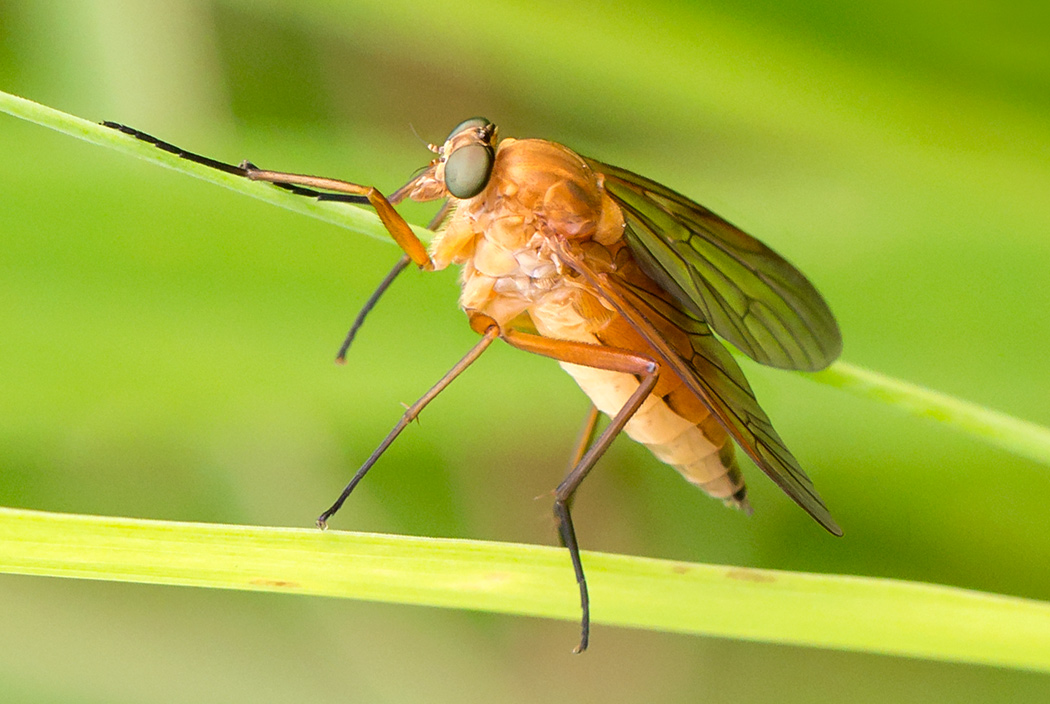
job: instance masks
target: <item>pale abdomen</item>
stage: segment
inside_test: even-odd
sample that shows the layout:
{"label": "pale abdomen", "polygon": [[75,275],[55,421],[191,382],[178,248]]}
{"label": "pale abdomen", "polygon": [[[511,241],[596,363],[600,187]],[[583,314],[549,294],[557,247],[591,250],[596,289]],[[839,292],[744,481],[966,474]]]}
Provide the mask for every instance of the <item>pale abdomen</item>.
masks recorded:
{"label": "pale abdomen", "polygon": [[[710,414],[700,422],[692,422],[672,410],[665,398],[650,395],[624,428],[624,432],[634,440],[647,446],[658,459],[674,467],[688,480],[712,496],[734,507],[746,508],[745,488],[742,475],[735,461],[732,444]],[[616,415],[639,384],[632,375],[562,363],[562,367],[572,376],[600,411],[611,417]]]}
{"label": "pale abdomen", "polygon": [[[749,511],[743,477],[735,461],[733,444],[722,427],[698,398],[669,370],[665,369],[656,388],[625,426],[623,431],[634,440],[647,446],[658,459],[674,467],[689,481],[729,506]],[[592,315],[572,315],[581,308],[577,296],[574,301],[554,306],[539,305],[528,311],[539,332],[546,336],[623,348],[652,355],[644,341],[618,317],[610,313],[603,322]],[[610,417],[615,416],[640,385],[633,375],[560,362],[563,369],[571,375],[600,411]]]}

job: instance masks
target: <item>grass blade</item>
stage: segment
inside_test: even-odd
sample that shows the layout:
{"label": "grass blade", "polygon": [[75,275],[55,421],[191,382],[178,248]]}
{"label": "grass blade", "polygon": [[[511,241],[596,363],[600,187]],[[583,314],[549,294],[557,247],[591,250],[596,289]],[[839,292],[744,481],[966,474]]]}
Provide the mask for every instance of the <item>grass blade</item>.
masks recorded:
{"label": "grass blade", "polygon": [[[467,609],[578,621],[578,596],[565,550],[553,547],[314,530],[171,522],[0,509],[0,572],[19,574],[302,594]],[[983,664],[1050,672],[1050,603],[911,582],[686,563],[585,552],[595,623],[686,633]],[[575,642],[570,628],[566,636],[566,651]]]}
{"label": "grass blade", "polygon": [[958,398],[843,362],[836,362],[829,369],[803,376],[862,397],[890,405],[916,417],[930,419],[947,425],[992,445],[1043,464],[1050,465],[1050,429]]}

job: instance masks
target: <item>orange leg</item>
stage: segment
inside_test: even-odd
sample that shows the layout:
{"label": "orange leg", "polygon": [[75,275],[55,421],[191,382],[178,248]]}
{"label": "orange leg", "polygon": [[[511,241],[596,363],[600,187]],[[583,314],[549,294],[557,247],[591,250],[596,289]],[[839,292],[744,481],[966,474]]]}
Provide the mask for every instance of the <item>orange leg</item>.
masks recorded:
{"label": "orange leg", "polygon": [[[102,124],[187,160],[227,173],[273,184],[295,194],[321,200],[369,204],[374,208],[394,240],[419,267],[430,270],[433,266],[425,247],[393,206],[411,192],[421,176],[413,178],[388,198],[373,188],[328,178],[262,170],[246,160],[237,166],[188,151],[133,128],[118,123],[106,121]],[[337,358],[341,360],[358,327],[385,289],[405,266],[399,263],[396,273],[392,273],[368,302],[360,314]],[[439,227],[449,214],[449,205],[446,201],[428,227],[432,229]],[[305,187],[311,186],[335,192],[327,193]]]}
{"label": "orange leg", "polygon": [[[573,651],[579,653],[587,648],[589,637],[589,598],[581,558],[570,511],[571,501],[577,488],[625,425],[636,412],[655,387],[660,368],[654,360],[644,355],[622,349],[550,338],[509,330],[501,335],[512,346],[561,361],[613,371],[634,374],[640,377],[640,385],[594,443],[584,452],[580,452],[586,443],[582,443],[578,451],[581,456],[555,491],[554,511],[557,518],[562,542],[569,551],[579,587],[582,613],[580,643]],[[593,423],[589,421],[585,439],[593,432]]]}
{"label": "orange leg", "polygon": [[[186,160],[237,176],[248,177],[248,169],[256,169],[250,162],[242,162],[239,166],[223,162],[188,151],[131,127],[107,120],[102,125],[133,137]],[[329,201],[347,202],[358,204],[368,204],[368,200],[365,196],[325,193],[285,183],[274,183],[278,186],[294,194]],[[403,198],[415,181],[414,179],[396,192]],[[401,199],[392,197],[391,202],[396,203]]]}
{"label": "orange leg", "polygon": [[[250,180],[263,181],[274,183],[324,189],[330,191],[364,197],[373,208],[396,243],[411,257],[412,261],[422,268],[430,270],[434,267],[425,247],[401,215],[393,208],[393,203],[375,188],[329,178],[299,174],[262,170],[245,161],[241,166]],[[403,188],[398,193],[404,193]]]}

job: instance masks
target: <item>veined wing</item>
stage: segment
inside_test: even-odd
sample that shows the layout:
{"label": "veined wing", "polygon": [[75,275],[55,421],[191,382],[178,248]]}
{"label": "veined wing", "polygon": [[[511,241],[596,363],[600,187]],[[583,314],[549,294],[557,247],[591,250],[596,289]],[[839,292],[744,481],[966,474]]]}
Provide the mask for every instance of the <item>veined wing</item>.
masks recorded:
{"label": "veined wing", "polygon": [[[653,283],[631,274],[629,270],[610,274],[597,274],[580,258],[563,249],[562,259],[593,286],[649,343],[658,360],[672,370],[704,403],[756,464],[789,496],[832,534],[843,534],[810,480],[760,407],[743,373],[723,344],[714,337],[710,327],[687,310],[682,310],[667,292],[654,290]],[[658,331],[670,325],[688,336],[688,348],[680,349]]]}
{"label": "veined wing", "polygon": [[692,350],[670,350],[670,345],[654,330],[646,337],[653,343],[653,335],[660,337],[670,354],[662,354],[670,366],[700,397],[749,456],[782,490],[830,532],[838,536],[842,533],[811,481],[772,425],[770,420],[758,403],[742,371],[724,345],[715,338],[707,324],[684,313],[671,304],[650,292],[610,276],[617,285],[625,301],[633,306],[637,315],[650,328],[654,328],[652,317],[660,316],[687,334]]}
{"label": "veined wing", "polygon": [[641,268],[682,306],[709,324],[713,330],[754,360],[773,367],[814,371],[828,366],[842,351],[841,335],[830,309],[814,287],[797,269],[765,245],[697,203],[656,182],[629,171],[590,159],[585,159],[594,170],[604,175],[605,190],[622,209],[626,223],[625,238]]}

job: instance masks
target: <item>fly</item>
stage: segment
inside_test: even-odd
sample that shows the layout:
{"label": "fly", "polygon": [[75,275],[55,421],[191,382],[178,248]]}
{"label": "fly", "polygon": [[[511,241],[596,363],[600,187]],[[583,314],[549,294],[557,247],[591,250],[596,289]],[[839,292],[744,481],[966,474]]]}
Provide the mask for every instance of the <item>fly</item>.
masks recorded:
{"label": "fly", "polygon": [[[397,275],[411,263],[426,271],[461,265],[461,306],[481,340],[407,412],[316,523],[324,528],[379,457],[420,411],[496,340],[557,360],[590,398],[593,404],[569,473],[555,491],[554,512],[577,579],[582,609],[580,652],[588,646],[590,617],[587,586],[569,507],[575,491],[621,430],[707,493],[730,507],[750,512],[746,487],[735,457],[733,440],[783,491],[834,536],[842,534],[813,485],[763,412],[742,372],[716,334],[759,363],[779,368],[812,371],[826,367],[841,353],[841,333],[824,299],[800,272],[771,249],[692,200],[643,176],[578,154],[557,143],[540,139],[498,138],[496,126],[485,118],[471,118],[455,126],[443,144],[428,146],[435,155],[429,166],[388,197],[372,187],[326,178],[258,169],[247,161],[237,167],[196,155],[114,122],[104,124],[196,162],[311,197],[370,205],[405,254],[362,309],[339,353],[340,361],[366,314]],[[445,201],[430,227],[437,232],[428,250],[393,206],[404,200]],[[594,439],[599,411],[612,420]]]}

